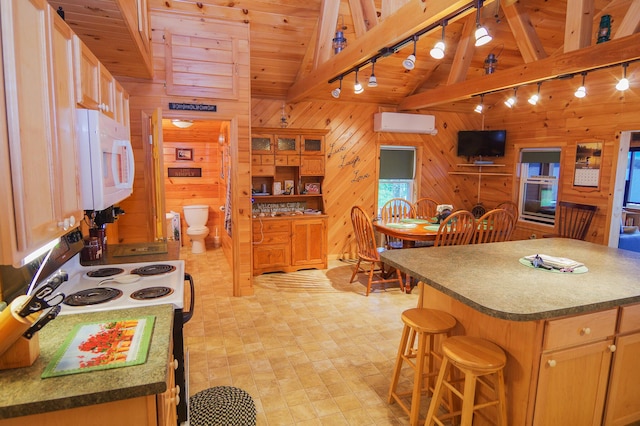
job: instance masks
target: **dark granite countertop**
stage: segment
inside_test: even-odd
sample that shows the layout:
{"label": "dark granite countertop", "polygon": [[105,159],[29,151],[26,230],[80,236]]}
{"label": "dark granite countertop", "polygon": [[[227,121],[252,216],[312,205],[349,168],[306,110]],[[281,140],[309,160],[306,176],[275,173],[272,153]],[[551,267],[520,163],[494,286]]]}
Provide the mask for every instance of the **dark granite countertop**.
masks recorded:
{"label": "dark granite countertop", "polygon": [[[169,373],[170,343],[172,333],[174,309],[171,303],[149,307],[59,316],[39,332],[40,346],[40,354],[33,365],[29,367],[0,371],[0,419],[40,413],[163,393],[166,389],[166,381]],[[76,324],[125,318],[134,318],[147,315],[156,316],[147,361],[140,365],[41,379],[41,374],[65,339]]]}
{"label": "dark granite countertop", "polygon": [[[386,251],[381,254],[382,260],[430,286],[489,316],[514,321],[529,321],[597,311],[630,303],[640,302],[640,253],[628,251],[571,239],[550,238],[475,245],[419,248]],[[537,254],[568,258],[583,263],[589,269],[585,274],[552,272],[523,265],[518,260],[523,257]]]}

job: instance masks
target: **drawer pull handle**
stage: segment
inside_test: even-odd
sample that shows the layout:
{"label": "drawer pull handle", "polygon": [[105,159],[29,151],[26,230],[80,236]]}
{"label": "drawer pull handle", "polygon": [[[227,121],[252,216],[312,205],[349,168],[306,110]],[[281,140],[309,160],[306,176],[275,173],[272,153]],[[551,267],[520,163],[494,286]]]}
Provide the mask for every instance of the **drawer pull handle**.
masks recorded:
{"label": "drawer pull handle", "polygon": [[556,360],[550,359],[552,360],[548,360],[547,363],[549,367],[555,367],[556,365]]}
{"label": "drawer pull handle", "polygon": [[591,329],[588,327],[586,327],[582,329],[581,332],[582,335],[590,335],[591,333]]}
{"label": "drawer pull handle", "polygon": [[612,353],[616,351],[617,348],[615,344],[612,344],[608,346],[608,348]]}

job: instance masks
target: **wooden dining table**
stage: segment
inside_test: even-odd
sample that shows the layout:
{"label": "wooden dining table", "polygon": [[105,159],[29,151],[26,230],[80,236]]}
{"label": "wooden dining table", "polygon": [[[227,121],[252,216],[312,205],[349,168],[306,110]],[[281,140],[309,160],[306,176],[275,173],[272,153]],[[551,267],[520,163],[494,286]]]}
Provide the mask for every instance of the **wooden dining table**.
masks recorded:
{"label": "wooden dining table", "polygon": [[439,225],[425,219],[403,219],[399,221],[387,222],[377,221],[373,223],[374,229],[379,232],[393,238],[401,239],[403,244],[403,248],[410,248],[415,247],[417,241],[435,241]]}

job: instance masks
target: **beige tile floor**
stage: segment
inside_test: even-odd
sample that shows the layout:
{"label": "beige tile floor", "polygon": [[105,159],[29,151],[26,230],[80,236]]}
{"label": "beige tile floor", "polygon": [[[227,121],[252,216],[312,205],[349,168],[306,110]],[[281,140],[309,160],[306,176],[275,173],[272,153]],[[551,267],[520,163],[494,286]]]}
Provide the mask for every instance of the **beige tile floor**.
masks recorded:
{"label": "beige tile floor", "polygon": [[[397,287],[372,292],[368,298],[364,296],[366,276],[349,285],[353,263],[331,261],[329,269],[322,271],[312,270],[286,274],[280,273],[262,275],[254,281],[255,295],[246,297],[231,297],[231,271],[221,249],[209,249],[206,253],[194,255],[185,247],[180,251],[188,272],[194,277],[196,289],[195,317],[185,326],[185,343],[190,359],[190,395],[212,386],[228,385],[242,388],[253,396],[258,414],[258,425],[393,425],[408,424],[408,416],[395,404],[388,404],[387,395],[402,328],[401,311],[416,306],[417,294],[403,294]],[[405,367],[400,385],[408,389],[411,370]],[[424,417],[428,401],[422,400],[421,410]]]}

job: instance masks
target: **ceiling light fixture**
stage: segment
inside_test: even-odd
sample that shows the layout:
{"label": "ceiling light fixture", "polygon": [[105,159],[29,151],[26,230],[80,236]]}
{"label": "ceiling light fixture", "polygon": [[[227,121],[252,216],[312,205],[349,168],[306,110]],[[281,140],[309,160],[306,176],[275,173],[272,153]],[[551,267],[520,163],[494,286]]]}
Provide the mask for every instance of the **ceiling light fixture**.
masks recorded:
{"label": "ceiling light fixture", "polygon": [[378,86],[377,81],[377,79],[374,72],[375,70],[375,65],[376,61],[374,58],[372,61],[372,69],[371,73],[367,86],[370,87],[376,87]]}
{"label": "ceiling light fixture", "polygon": [[579,98],[583,98],[585,97],[587,93],[585,85],[585,80],[587,73],[588,72],[583,72],[581,73],[582,77],[582,85],[578,88],[574,94],[575,97]]}
{"label": "ceiling light fixture", "polygon": [[359,94],[363,93],[364,89],[362,85],[358,80],[358,69],[356,69],[355,74],[355,75],[354,94]]}
{"label": "ceiling light fixture", "polygon": [[337,99],[339,98],[341,93],[343,76],[340,76],[339,79],[339,86],[338,88],[334,88],[331,92],[332,97]]}
{"label": "ceiling light fixture", "polygon": [[413,38],[413,53],[406,58],[403,62],[403,67],[408,70],[412,70],[415,68],[416,54],[416,46],[418,38],[418,36],[414,35]]}
{"label": "ceiling light fixture", "polygon": [[536,105],[540,98],[540,93],[542,82],[538,82],[537,85],[537,93],[533,95],[528,99],[528,103],[529,103],[532,105]]}
{"label": "ceiling light fixture", "polygon": [[481,94],[480,97],[480,103],[475,106],[474,112],[478,113],[482,113],[484,108],[483,100],[484,98],[484,94]]}
{"label": "ceiling light fixture", "polygon": [[627,71],[628,63],[624,63],[623,65],[622,63],[623,71],[623,77],[616,85],[616,89],[620,91],[624,91],[628,89],[629,89],[629,81],[627,78]]}
{"label": "ceiling light fixture", "polygon": [[446,21],[442,21],[442,33],[441,40],[437,42],[433,48],[431,49],[430,54],[434,59],[440,59],[444,58],[445,54],[445,33]]}
{"label": "ceiling light fixture", "polygon": [[477,9],[476,18],[475,45],[476,47],[484,45],[490,42],[492,38],[489,34],[486,28],[480,24],[480,10],[482,6],[483,0],[478,0],[476,8]]}
{"label": "ceiling light fixture", "polygon": [[514,87],[514,91],[513,96],[512,96],[505,101],[504,103],[507,107],[511,108],[515,105],[517,101],[517,96],[516,98],[517,92],[517,87]]}
{"label": "ceiling light fixture", "polygon": [[335,36],[332,40],[332,44],[334,49],[334,54],[340,53],[347,45],[347,40],[344,36],[344,30],[347,28],[344,24],[344,20],[342,14],[340,17],[342,22],[340,27],[336,31]]}
{"label": "ceiling light fixture", "polygon": [[191,120],[172,119],[171,122],[174,126],[183,129],[191,127],[193,125],[193,121]]}

